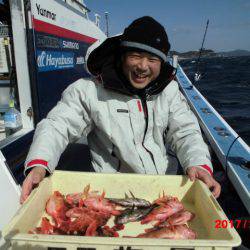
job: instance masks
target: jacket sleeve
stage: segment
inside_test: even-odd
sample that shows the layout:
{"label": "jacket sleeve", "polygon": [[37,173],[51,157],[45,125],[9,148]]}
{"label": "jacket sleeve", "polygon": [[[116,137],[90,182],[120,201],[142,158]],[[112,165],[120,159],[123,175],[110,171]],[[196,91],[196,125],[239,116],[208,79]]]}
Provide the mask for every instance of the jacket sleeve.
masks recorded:
{"label": "jacket sleeve", "polygon": [[167,136],[167,141],[170,145],[171,149],[175,152],[185,172],[186,172],[187,168],[192,166],[196,166],[205,170],[211,174],[213,170],[210,155],[207,144],[204,142],[198,122],[195,116],[191,110],[185,98],[180,91],[176,82],[175,83],[169,99],[169,107],[170,111],[169,116],[169,120]]}
{"label": "jacket sleeve", "polygon": [[91,130],[93,125],[90,115],[90,110],[87,96],[88,86],[84,88],[82,86],[85,82],[79,80],[72,84],[63,92],[61,100],[57,104],[48,114],[46,118],[41,121],[37,126],[31,147],[28,154],[25,164],[25,175],[27,170],[35,166],[40,166],[45,168],[50,173],[52,173],[57,165],[60,157],[68,144],[77,140],[82,136],[86,136]]}

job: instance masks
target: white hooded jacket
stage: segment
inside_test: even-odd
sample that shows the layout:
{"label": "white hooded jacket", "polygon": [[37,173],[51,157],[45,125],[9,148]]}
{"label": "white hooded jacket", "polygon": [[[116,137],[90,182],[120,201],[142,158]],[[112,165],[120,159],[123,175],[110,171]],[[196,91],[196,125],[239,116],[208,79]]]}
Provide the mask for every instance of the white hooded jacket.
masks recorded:
{"label": "white hooded jacket", "polygon": [[[172,79],[160,93],[149,95],[143,109],[143,103],[140,97],[134,94],[130,95],[107,87],[96,79],[80,79],[68,87],[64,92],[60,101],[37,126],[31,147],[25,163],[25,171],[37,165],[46,168],[48,172],[52,173],[56,167],[60,157],[68,144],[77,140],[83,136],[87,136],[92,158],[92,165],[96,172],[129,172],[151,174],[165,174],[170,164],[166,148],[170,148],[177,156],[184,170],[191,166],[208,165],[212,169],[208,148],[203,140],[197,120],[188,105],[186,100],[179,90],[178,83]],[[147,111],[147,119],[144,118]]]}

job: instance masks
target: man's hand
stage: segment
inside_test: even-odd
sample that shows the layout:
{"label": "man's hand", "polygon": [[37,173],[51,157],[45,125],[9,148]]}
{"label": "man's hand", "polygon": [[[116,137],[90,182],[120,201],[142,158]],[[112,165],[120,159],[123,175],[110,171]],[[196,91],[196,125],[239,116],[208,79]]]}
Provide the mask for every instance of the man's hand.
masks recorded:
{"label": "man's hand", "polygon": [[22,186],[22,190],[20,199],[20,203],[23,204],[26,199],[27,199],[33,188],[37,186],[44,178],[46,174],[46,170],[44,168],[37,166],[32,169],[25,179]]}
{"label": "man's hand", "polygon": [[221,187],[219,183],[205,170],[195,167],[188,167],[187,170],[187,174],[192,182],[193,181],[196,179],[196,178],[204,182],[212,192],[215,198],[218,198],[221,192]]}

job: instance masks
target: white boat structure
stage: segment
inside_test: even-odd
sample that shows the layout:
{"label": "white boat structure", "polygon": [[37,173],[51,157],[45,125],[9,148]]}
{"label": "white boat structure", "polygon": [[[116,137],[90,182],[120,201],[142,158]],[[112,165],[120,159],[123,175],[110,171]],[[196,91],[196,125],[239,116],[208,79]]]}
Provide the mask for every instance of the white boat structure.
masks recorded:
{"label": "white boat structure", "polygon": [[[10,91],[14,93],[22,116],[22,129],[4,139],[0,137],[0,183],[1,187],[0,224],[0,232],[19,208],[20,184],[23,178],[23,164],[32,139],[35,126],[57,102],[66,86],[77,79],[88,76],[87,72],[82,70],[85,62],[85,54],[88,47],[96,40],[103,39],[106,35],[99,29],[99,18],[97,14],[95,23],[88,19],[89,10],[84,3],[77,0],[68,1],[56,0],[42,0],[18,1],[10,0],[11,26],[1,25],[12,31],[1,33],[0,39],[10,42],[9,46],[2,48],[6,53],[0,54],[3,61],[10,54],[10,60],[2,66],[2,72],[4,77],[0,79],[0,113],[4,113],[8,109],[9,95]],[[174,56],[173,65],[177,67],[177,79],[181,89],[198,119],[201,127],[212,149],[217,156],[233,186],[241,199],[242,205],[250,213],[250,148],[216,111],[200,93],[188,78]]]}
{"label": "white boat structure", "polygon": [[[89,10],[86,6],[83,1],[43,0],[18,1],[9,0],[9,10],[1,6],[1,11],[12,21],[0,25],[0,109],[0,176],[1,194],[2,198],[0,208],[1,219],[0,220],[0,232],[19,208],[20,184],[22,177],[22,167],[24,159],[32,139],[35,126],[57,102],[63,90],[72,82],[82,77],[86,77],[89,74],[83,70],[85,62],[85,55],[88,48],[92,43],[99,39],[103,39],[107,36],[99,29],[100,16],[96,14],[96,19],[93,23],[88,17]],[[10,100],[10,93],[13,94],[22,118],[22,129],[9,136],[6,137],[3,125],[2,115],[8,110],[8,104]],[[3,241],[1,236],[0,249]]]}

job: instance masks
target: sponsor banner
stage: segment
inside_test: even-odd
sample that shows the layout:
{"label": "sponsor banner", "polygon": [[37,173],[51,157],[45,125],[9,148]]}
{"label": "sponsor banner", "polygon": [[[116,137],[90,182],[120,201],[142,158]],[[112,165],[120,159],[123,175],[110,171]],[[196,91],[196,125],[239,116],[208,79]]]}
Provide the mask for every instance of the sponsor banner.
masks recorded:
{"label": "sponsor banner", "polygon": [[84,64],[85,62],[85,58],[82,56],[78,57],[76,57],[76,65]]}
{"label": "sponsor banner", "polygon": [[51,10],[47,8],[42,8],[44,7],[40,5],[42,4],[36,3],[35,6],[36,4],[37,15],[53,21],[56,21],[56,14]]}
{"label": "sponsor banner", "polygon": [[59,49],[61,47],[60,43],[60,39],[58,38],[47,35],[42,35],[38,34],[36,37],[36,46],[39,48],[46,48]]}
{"label": "sponsor banner", "polygon": [[64,39],[59,38],[51,35],[37,34],[36,32],[36,47],[39,48],[59,49],[67,49],[77,51],[80,49],[80,42],[72,40]]}
{"label": "sponsor banner", "polygon": [[31,0],[32,31],[34,42],[33,61],[34,69],[32,72],[32,78],[34,82],[34,91],[36,91],[37,98],[34,100],[38,110],[38,121],[46,116],[53,106],[60,100],[62,92],[66,89],[68,85],[81,78],[90,77],[85,68],[85,58],[86,52],[90,45],[98,39],[104,39],[106,36],[95,24],[77,12],[64,1],[58,0]]}
{"label": "sponsor banner", "polygon": [[34,19],[33,20],[33,24],[35,31],[40,32],[47,33],[59,37],[72,39],[89,43],[94,43],[97,39],[92,37],[81,34],[68,29],[63,28],[40,20]]}
{"label": "sponsor banner", "polygon": [[68,7],[67,3],[64,3],[64,1],[38,0],[31,0],[31,11],[33,19],[33,24],[36,30],[42,32],[58,35],[60,34],[50,33],[55,31],[55,27],[58,27],[57,32],[61,32],[62,35],[69,35],[64,31],[69,31],[73,34],[83,35],[88,38],[93,40],[92,42],[98,39],[104,39],[105,35],[94,23],[90,21],[85,17],[84,18],[84,13],[80,14],[76,11],[72,11],[72,7]]}
{"label": "sponsor banner", "polygon": [[61,45],[64,50],[65,48],[68,49],[79,50],[79,44],[78,42],[74,42],[65,40],[61,40],[62,44]]}
{"label": "sponsor banner", "polygon": [[74,67],[74,53],[69,52],[53,51],[42,51],[38,50],[37,53],[37,61],[38,71],[40,72],[53,71],[58,70],[69,69]]}

